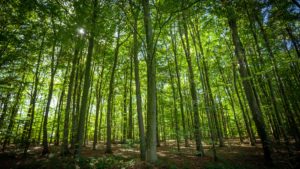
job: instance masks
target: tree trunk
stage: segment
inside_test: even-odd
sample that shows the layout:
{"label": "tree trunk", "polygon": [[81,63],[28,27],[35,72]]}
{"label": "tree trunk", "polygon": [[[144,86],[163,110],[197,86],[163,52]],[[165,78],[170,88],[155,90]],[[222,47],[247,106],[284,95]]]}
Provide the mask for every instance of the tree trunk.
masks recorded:
{"label": "tree trunk", "polygon": [[174,57],[176,71],[177,85],[180,101],[180,106],[181,118],[183,131],[185,143],[185,147],[188,147],[189,145],[188,138],[188,134],[186,129],[185,118],[184,112],[183,99],[181,85],[181,80],[180,76],[178,63],[177,56],[177,45],[176,38],[172,35],[171,39],[172,41],[172,46]]}
{"label": "tree trunk", "polygon": [[81,37],[76,44],[75,47],[74,55],[72,61],[72,66],[69,81],[68,91],[67,100],[65,111],[64,123],[63,142],[61,149],[61,153],[62,155],[69,154],[68,142],[69,134],[69,126],[70,112],[72,97],[74,83],[75,71],[77,64],[78,56],[80,48],[81,48],[82,42]]}
{"label": "tree trunk", "polygon": [[268,36],[263,26],[262,22],[256,14],[254,14],[254,18],[255,18],[259,26],[264,42],[265,46],[267,49],[271,63],[275,66],[274,67],[272,67],[272,69],[274,73],[277,83],[282,99],[283,105],[285,109],[287,119],[291,126],[291,129],[296,140],[297,144],[300,144],[300,132],[297,126],[297,124],[293,116],[293,114],[292,110],[290,106],[289,100],[286,95],[286,93],[281,77],[279,77],[279,72],[276,60],[272,49],[269,40]]}
{"label": "tree trunk", "polygon": [[75,147],[75,151],[74,153],[75,157],[79,157],[81,152],[81,147],[83,142],[83,138],[85,122],[87,107],[88,97],[90,85],[91,81],[90,82],[91,76],[91,67],[93,51],[94,43],[95,30],[97,7],[97,0],[94,0],[93,3],[92,23],[92,26],[90,32],[91,34],[89,38],[88,54],[87,54],[85,70],[85,75],[82,98],[81,100],[81,104],[79,120],[78,130]]}
{"label": "tree trunk", "polygon": [[[98,125],[99,119],[100,105],[102,98],[102,90],[104,70],[104,66],[103,66],[102,66],[100,74],[100,77],[98,77],[98,81],[96,87],[96,117],[95,122],[94,137],[93,146],[93,150],[96,150],[96,147],[98,135]],[[104,63],[102,64],[104,65]]]}
{"label": "tree trunk", "polygon": [[60,141],[60,130],[61,114],[63,105],[63,101],[65,94],[65,87],[67,80],[68,71],[69,71],[70,62],[69,60],[64,77],[64,80],[61,93],[59,100],[58,112],[57,123],[55,135],[55,140],[54,145],[58,146]]}
{"label": "tree trunk", "polygon": [[22,138],[22,143],[26,144],[25,145],[24,150],[24,154],[26,157],[27,151],[28,149],[30,144],[29,140],[31,137],[33,121],[34,121],[35,109],[36,100],[37,96],[37,91],[39,83],[39,74],[41,61],[44,44],[45,40],[46,30],[44,30],[41,44],[37,62],[34,79],[34,83],[33,90],[30,101],[29,108],[27,116],[28,119],[25,124],[24,127]]}
{"label": "tree trunk", "polygon": [[11,94],[12,93],[8,92],[4,100],[3,106],[2,113],[0,117],[0,130],[1,130],[4,124],[4,121],[7,114],[8,106]]}
{"label": "tree trunk", "polygon": [[139,132],[140,152],[140,157],[143,162],[146,158],[146,150],[145,139],[144,126],[142,110],[142,103],[140,87],[139,69],[138,50],[139,47],[138,42],[138,36],[137,38],[138,31],[137,33],[138,26],[137,28],[138,22],[138,17],[139,11],[134,11],[132,8],[132,1],[130,0],[131,8],[131,12],[134,13],[134,23],[133,42],[133,52],[134,70],[136,98],[136,102],[138,119]]}
{"label": "tree trunk", "polygon": [[86,111],[87,113],[85,119],[85,126],[83,141],[83,146],[85,146],[85,148],[88,144],[88,124],[90,124],[90,117],[91,113],[90,112],[90,108],[93,103],[94,99],[94,96],[92,99],[93,83],[93,73],[95,70],[95,68],[92,72],[91,70],[91,78],[90,82],[91,80],[90,89],[90,93],[87,105],[87,109]]}
{"label": "tree trunk", "polygon": [[53,136],[55,127],[55,123],[58,111],[59,107],[59,103],[58,101],[55,107],[54,117],[52,121],[52,124],[50,136],[50,140],[49,144],[52,144]]}
{"label": "tree trunk", "polygon": [[14,103],[11,109],[11,110],[8,128],[7,128],[4,139],[3,144],[2,151],[4,151],[6,147],[6,145],[10,143],[10,139],[12,134],[12,131],[14,127],[16,115],[17,115],[20,101],[21,101],[22,95],[23,89],[24,91],[25,85],[23,83],[25,79],[25,73],[23,73],[21,84],[20,83],[19,89],[14,100]]}
{"label": "tree trunk", "polygon": [[105,152],[110,154],[111,152],[112,154],[111,141],[111,131],[112,113],[112,102],[114,90],[114,82],[115,72],[117,65],[118,58],[120,45],[119,39],[120,41],[120,30],[118,27],[118,32],[116,42],[116,47],[114,53],[114,60],[111,72],[110,82],[109,87],[109,91],[107,105],[107,137],[106,148]]}
{"label": "tree trunk", "polygon": [[[123,103],[123,107],[122,120],[123,124],[122,122],[122,143],[126,143],[126,138],[128,137],[128,139],[131,135],[128,134],[129,132],[128,130],[128,133],[126,133],[127,131],[127,75],[128,77],[127,72],[127,66],[124,71],[124,80],[125,78],[124,86]],[[129,135],[127,137],[127,134]],[[133,117],[128,117],[131,118]],[[130,125],[130,122],[129,123]]]}
{"label": "tree trunk", "polygon": [[146,40],[147,60],[146,58],[147,64],[147,127],[146,148],[146,161],[151,162],[156,162],[157,160],[156,147],[157,140],[156,139],[156,62],[153,43],[152,27],[152,23],[151,19],[150,10],[149,0],[143,0],[142,3],[144,15],[144,26],[146,34]]}
{"label": "tree trunk", "polygon": [[132,65],[132,60],[133,60],[131,56],[130,59],[130,81],[129,88],[130,90],[129,95],[130,93],[129,100],[129,122],[128,135],[128,139],[133,139],[133,119],[132,104],[132,75],[133,71],[131,70],[133,70]]}
{"label": "tree trunk", "polygon": [[169,61],[168,63],[169,75],[170,77],[172,90],[173,100],[174,108],[174,112],[175,128],[176,138],[177,146],[177,150],[179,153],[180,149],[180,139],[179,132],[178,117],[176,102],[177,98],[176,100],[176,95],[174,83],[174,78],[171,72],[170,63]]}
{"label": "tree trunk", "polygon": [[255,96],[253,89],[254,89],[250,80],[251,75],[246,66],[245,57],[245,51],[239,37],[237,28],[235,12],[229,5],[227,1],[223,0],[222,1],[227,11],[228,16],[227,17],[232,36],[233,44],[235,47],[235,54],[238,60],[239,64],[239,72],[243,82],[244,91],[245,91],[249,106],[251,110],[256,127],[259,135],[262,141],[264,153],[264,157],[266,161],[272,163],[270,144],[270,141],[267,134],[265,127],[265,123],[262,116],[262,113],[258,104],[258,100]]}
{"label": "tree trunk", "polygon": [[82,57],[82,50],[84,49],[81,49],[80,55],[78,61],[77,59],[76,67],[76,71],[75,82],[73,91],[72,102],[72,118],[71,137],[71,149],[74,149],[75,147],[75,143],[78,127],[78,122],[79,118],[78,115],[80,111],[80,102],[82,94],[82,88],[83,88],[82,84],[84,76],[84,73],[83,66],[80,62]]}
{"label": "tree trunk", "polygon": [[[187,19],[184,13],[183,14],[182,23],[183,29],[184,30],[181,30],[182,28],[179,28],[180,35],[186,58],[188,65],[188,69],[189,77],[188,75],[189,81],[190,89],[192,100],[192,107],[194,114],[194,134],[196,141],[196,150],[200,152],[201,154],[199,155],[203,156],[204,155],[203,144],[202,146],[201,136],[201,132],[199,118],[198,105],[198,101],[196,87],[194,76],[193,68],[190,53],[190,48],[188,34],[188,30],[187,25],[185,21]],[[186,38],[183,38],[183,34],[185,37]]]}
{"label": "tree trunk", "polygon": [[248,121],[249,120],[246,115],[247,112],[245,111],[244,106],[242,103],[238,89],[237,85],[237,81],[236,72],[235,65],[233,65],[234,81],[234,87],[238,100],[240,107],[240,108],[242,112],[246,127],[247,132],[249,136],[251,144],[253,147],[255,144],[255,137],[251,129],[251,127]]}
{"label": "tree trunk", "polygon": [[[53,29],[54,33],[54,39],[52,51],[51,62],[51,75],[49,87],[48,96],[46,107],[44,120],[43,127],[43,148],[42,155],[45,155],[49,153],[48,140],[48,132],[47,128],[48,122],[48,117],[50,106],[51,101],[52,99],[54,83],[54,76],[55,76],[58,64],[58,59],[55,60],[55,56],[56,38],[56,34],[55,29]],[[60,53],[62,52],[62,49],[59,50],[61,50]]]}

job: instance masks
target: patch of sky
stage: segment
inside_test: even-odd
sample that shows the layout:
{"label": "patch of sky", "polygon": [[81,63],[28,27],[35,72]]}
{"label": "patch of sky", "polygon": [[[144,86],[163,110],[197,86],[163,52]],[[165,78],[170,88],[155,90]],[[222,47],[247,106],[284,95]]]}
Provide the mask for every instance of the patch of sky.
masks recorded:
{"label": "patch of sky", "polygon": [[285,39],[284,44],[287,48],[289,50],[291,50],[293,46],[292,45],[292,41],[290,40],[286,40]]}
{"label": "patch of sky", "polygon": [[[293,3],[292,4],[288,9],[289,12],[292,13],[296,14],[300,14],[300,8]],[[297,1],[300,5],[300,0],[294,0]]]}
{"label": "patch of sky", "polygon": [[270,15],[270,10],[272,9],[272,5],[268,5],[270,6],[267,6],[263,8],[262,7],[261,13],[263,17],[263,23],[266,24],[268,23]]}

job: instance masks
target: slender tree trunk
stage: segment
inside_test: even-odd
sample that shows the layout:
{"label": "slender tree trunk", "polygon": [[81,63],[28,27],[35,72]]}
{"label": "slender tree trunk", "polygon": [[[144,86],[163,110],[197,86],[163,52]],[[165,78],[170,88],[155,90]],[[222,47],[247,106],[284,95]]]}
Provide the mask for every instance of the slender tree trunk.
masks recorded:
{"label": "slender tree trunk", "polygon": [[54,114],[54,117],[52,123],[51,132],[50,136],[50,140],[49,144],[52,144],[53,137],[55,126],[56,119],[59,107],[59,102],[57,102]]}
{"label": "slender tree trunk", "polygon": [[28,113],[27,116],[30,119],[28,120],[27,120],[24,126],[24,128],[22,138],[22,143],[26,144],[25,145],[24,150],[24,155],[26,156],[28,148],[29,148],[30,144],[29,139],[30,141],[32,131],[32,127],[34,119],[35,111],[35,107],[37,95],[37,91],[39,83],[39,74],[41,62],[42,54],[44,46],[46,31],[45,29],[43,35],[43,36],[41,44],[40,49],[38,56],[38,59],[36,67],[34,79],[33,92],[31,96]]}
{"label": "slender tree trunk", "polygon": [[107,137],[106,148],[105,152],[110,154],[111,152],[112,154],[111,141],[111,134],[112,110],[112,104],[114,89],[115,72],[116,70],[118,58],[120,45],[119,39],[120,41],[120,30],[118,27],[118,32],[117,36],[118,36],[116,40],[116,47],[114,53],[114,60],[111,72],[110,82],[109,87],[109,91],[107,105]]}
{"label": "slender tree trunk", "polygon": [[133,69],[132,62],[133,60],[131,56],[130,58],[130,81],[129,88],[130,92],[128,93],[130,94],[129,99],[129,122],[128,135],[128,139],[133,139],[133,119],[132,104],[132,77]]}
{"label": "slender tree trunk", "polygon": [[82,57],[82,50],[81,48],[80,56],[76,64],[76,71],[75,82],[73,92],[73,96],[72,103],[73,101],[72,110],[72,118],[71,137],[71,149],[74,149],[75,147],[75,141],[77,136],[78,124],[80,109],[80,104],[82,93],[82,87],[83,89],[82,83],[84,80],[84,70],[82,70],[83,65],[80,64],[80,61]]}
{"label": "slender tree trunk", "polygon": [[[96,147],[98,135],[98,125],[99,119],[100,105],[102,98],[102,88],[103,82],[104,68],[106,67],[102,66],[100,74],[100,77],[98,77],[98,81],[96,87],[96,117],[95,122],[94,137],[93,146],[93,150],[96,150]],[[104,66],[104,63],[103,64]],[[100,123],[101,125],[101,122]]]}
{"label": "slender tree trunk", "polygon": [[291,108],[290,107],[289,99],[287,98],[286,93],[282,80],[279,76],[279,72],[276,60],[270,44],[268,36],[263,26],[262,22],[256,14],[254,14],[254,17],[259,25],[260,31],[264,40],[264,43],[267,49],[271,62],[274,66],[272,69],[274,73],[282,99],[283,105],[285,109],[286,114],[288,121],[289,122],[291,126],[291,130],[292,130],[298,144],[300,143],[300,132],[297,126],[297,124],[294,118],[293,117],[293,113]]}
{"label": "slender tree trunk", "polygon": [[[42,111],[42,119],[41,119],[38,133],[37,144],[39,145],[41,140],[43,125],[44,119],[45,115],[44,117],[45,107]],[[45,105],[44,103],[43,105]]]}
{"label": "slender tree trunk", "polygon": [[163,137],[162,135],[164,143],[165,147],[167,145],[166,132],[165,117],[164,106],[161,106],[160,110],[162,115],[161,117],[161,121],[162,127],[161,128],[163,129],[161,129],[163,133]]}
{"label": "slender tree trunk", "polygon": [[85,125],[84,138],[84,146],[87,146],[88,144],[89,138],[87,137],[89,137],[88,133],[88,129],[90,122],[91,114],[90,110],[92,105],[93,105],[95,96],[93,98],[92,96],[94,81],[94,72],[97,70],[95,70],[96,68],[94,64],[93,69],[90,73],[91,78],[90,91],[91,94],[89,96],[88,106],[87,110],[86,121]]}
{"label": "slender tree trunk", "polygon": [[127,73],[127,66],[124,71],[124,80],[125,78],[124,86],[123,103],[122,124],[122,143],[126,143],[126,138],[128,137],[129,139],[130,135],[128,134],[129,132],[129,130],[127,134],[127,77],[128,76]]}
{"label": "slender tree trunk", "polygon": [[[160,144],[160,138],[159,127],[159,123],[157,122],[159,122],[158,118],[159,116],[158,111],[159,113],[158,108],[158,104],[159,106],[158,101],[160,99],[156,99],[156,106],[157,104],[156,109],[156,113],[157,111],[156,118],[156,146],[158,147],[162,146]],[[158,98],[157,95],[157,93],[160,93],[158,92],[156,92],[156,98]]]}
{"label": "slender tree trunk", "polygon": [[225,146],[223,138],[223,134],[219,127],[219,121],[217,117],[217,112],[215,103],[214,98],[212,94],[212,93],[209,80],[208,74],[208,70],[207,61],[206,63],[205,58],[203,54],[201,55],[203,55],[203,59],[204,73],[206,81],[207,88],[210,102],[211,102],[212,112],[212,116],[214,120],[215,125],[215,129],[216,129],[219,140],[219,145],[220,147],[224,147]]}
{"label": "slender tree trunk", "polygon": [[[58,60],[57,58],[55,62],[55,56],[56,38],[56,32],[55,28],[53,29],[54,33],[54,41],[52,50],[51,63],[51,75],[49,87],[48,96],[46,107],[44,120],[43,127],[43,148],[42,155],[45,155],[49,153],[48,140],[48,131],[47,127],[48,123],[48,117],[50,106],[51,101],[52,99],[54,83],[54,76],[55,76],[58,64]],[[59,50],[61,50],[60,53],[62,52],[62,49]]]}
{"label": "slender tree trunk", "polygon": [[100,118],[99,127],[98,136],[98,140],[102,141],[101,140],[101,134],[102,126],[103,112],[104,104],[102,103],[102,99],[100,102],[101,105],[100,110]]}
{"label": "slender tree trunk", "polygon": [[6,145],[10,143],[10,139],[12,134],[12,131],[14,127],[16,115],[17,115],[20,102],[22,97],[22,93],[25,87],[25,85],[23,83],[25,79],[25,73],[23,73],[22,80],[20,85],[18,91],[14,100],[14,103],[11,109],[10,117],[9,122],[8,128],[7,128],[4,139],[2,149],[2,151],[4,151],[6,147]]}
{"label": "slender tree trunk", "polygon": [[[65,93],[65,83],[66,79],[65,81],[64,79],[63,86],[60,97],[59,98],[59,102],[57,114],[57,119],[56,128],[53,124],[53,130],[55,130],[54,143],[55,146],[58,146],[60,141],[60,129],[61,115],[63,103],[63,101]],[[65,80],[67,77],[65,76]],[[64,74],[67,75],[67,71],[66,74]]]}
{"label": "slender tree trunk", "polygon": [[246,66],[245,57],[245,51],[239,37],[237,28],[235,12],[234,13],[233,8],[229,7],[228,1],[222,0],[223,4],[224,4],[227,11],[228,16],[227,17],[232,36],[233,44],[235,47],[235,54],[238,60],[239,64],[239,73],[243,80],[243,85],[249,105],[250,108],[252,113],[254,122],[255,122],[258,133],[262,141],[264,153],[264,155],[266,162],[268,162],[272,163],[270,144],[270,141],[267,134],[265,127],[265,123],[262,116],[262,113],[258,104],[258,101],[254,93],[252,84],[249,78],[250,77],[250,73],[247,68]]}
{"label": "slender tree trunk", "polygon": [[[243,92],[241,93],[242,97],[241,95],[240,97],[239,90],[237,89],[242,88],[240,83],[241,82],[237,81],[237,74],[235,65],[233,64],[232,68],[233,68],[234,87],[234,89],[236,93],[239,103],[240,107],[242,111],[243,115],[245,115],[245,118],[247,122],[248,120],[249,130],[249,134],[251,145],[253,145],[254,146],[256,142],[255,135],[254,130],[253,132],[251,121],[248,113],[248,109],[245,102],[245,97]],[[231,56],[233,55],[231,51],[230,47],[226,40],[225,41],[227,45],[228,49],[228,50],[231,54]],[[234,63],[233,57],[231,57],[233,61],[232,62]],[[228,94],[230,94],[229,90],[228,89]],[[243,102],[242,100],[243,98]]]}
{"label": "slender tree trunk", "polygon": [[180,101],[180,106],[181,118],[183,131],[185,143],[185,147],[188,147],[189,145],[188,138],[188,134],[186,128],[185,120],[183,100],[181,85],[181,80],[179,71],[179,67],[177,57],[177,45],[176,38],[172,35],[171,39],[172,41],[172,46],[174,57],[176,71],[177,85]]}
{"label": "slender tree trunk", "polygon": [[246,127],[247,132],[249,136],[251,144],[253,147],[255,144],[255,138],[252,131],[251,132],[251,127],[248,121],[248,119],[246,115],[246,110],[245,112],[244,106],[241,100],[237,85],[237,81],[236,72],[235,66],[233,64],[234,81],[234,87],[238,100],[240,107],[241,110],[243,115]]}
{"label": "slender tree trunk", "polygon": [[75,151],[74,153],[75,157],[79,157],[81,152],[81,147],[83,142],[83,138],[85,122],[87,108],[87,104],[89,91],[91,80],[90,82],[91,76],[91,67],[92,59],[94,44],[95,29],[97,8],[98,1],[96,0],[94,0],[93,3],[92,23],[92,26],[90,31],[91,33],[89,40],[88,52],[86,60],[85,75],[82,98],[81,101],[81,106],[79,120],[78,130],[75,147]]}
{"label": "slender tree trunk", "polygon": [[[198,101],[196,89],[196,84],[195,84],[193,68],[190,53],[190,48],[188,34],[188,30],[187,25],[185,21],[187,19],[184,13],[183,14],[182,23],[183,29],[182,31],[179,27],[181,39],[185,54],[188,65],[188,71],[189,75],[188,77],[189,79],[190,89],[192,100],[192,106],[194,114],[194,134],[196,141],[196,150],[200,152],[203,157],[204,153],[204,152],[201,139],[201,132],[199,118],[198,105]],[[183,34],[185,37],[186,38],[183,38]]]}
{"label": "slender tree trunk", "polygon": [[[140,156],[141,160],[145,160],[146,158],[146,151],[144,127],[143,117],[142,110],[142,103],[140,87],[139,69],[138,50],[139,47],[138,42],[138,36],[137,38],[138,31],[137,33],[138,25],[138,17],[139,11],[135,11],[132,9],[132,13],[134,13],[134,23],[133,42],[133,52],[134,70],[136,98],[136,102],[138,119],[139,132],[140,152]],[[131,6],[131,7],[132,8],[132,1],[130,0]]]}
{"label": "slender tree trunk", "polygon": [[173,96],[174,112],[175,128],[176,138],[177,146],[177,150],[179,153],[180,149],[180,139],[179,132],[178,117],[176,102],[177,98],[176,100],[176,93],[174,83],[174,78],[171,71],[170,64],[168,61],[169,74],[171,82],[172,92]]}
{"label": "slender tree trunk", "polygon": [[227,124],[228,122],[225,116],[225,114],[222,102],[220,98],[220,96],[218,96],[219,106],[219,108],[221,112],[222,126],[224,131],[225,139],[228,139],[228,124]]}
{"label": "slender tree trunk", "polygon": [[111,133],[112,137],[112,141],[110,142],[115,143],[116,139],[116,127],[117,129],[116,125],[115,116],[116,105],[114,104],[115,102],[115,91],[113,91],[112,95],[112,99],[111,103],[112,107],[111,114],[111,121],[110,119],[111,123],[111,127],[112,133],[111,131],[112,135]]}
{"label": "slender tree trunk", "polygon": [[152,24],[150,12],[150,9],[149,0],[143,0],[142,3],[144,15],[144,26],[146,34],[146,38],[147,62],[147,127],[146,148],[146,161],[150,162],[154,162],[157,161],[156,146],[157,142],[156,137],[156,86],[156,62],[153,43]]}
{"label": "slender tree trunk", "polygon": [[90,82],[91,80],[90,89],[90,93],[87,105],[87,109],[86,111],[87,113],[85,119],[85,126],[83,141],[83,145],[85,148],[88,144],[88,124],[90,124],[90,117],[91,113],[90,112],[90,108],[93,103],[94,99],[93,100],[94,96],[92,99],[93,83],[93,74],[92,72],[96,71],[94,69],[91,73],[91,79]]}
{"label": "slender tree trunk", "polygon": [[213,122],[213,111],[209,110],[211,109],[210,106],[211,108],[209,101],[210,103],[209,95],[207,92],[204,97],[205,99],[206,108],[206,112],[208,120],[209,135],[210,135],[211,140],[212,144],[213,158],[214,161],[217,161],[216,149],[215,144],[215,131],[214,127],[215,129]]}
{"label": "slender tree trunk", "polygon": [[[219,146],[221,147],[225,146],[224,144],[223,135],[222,131],[219,126],[219,122],[217,118],[217,112],[215,103],[212,91],[211,90],[208,74],[208,66],[206,60],[205,62],[205,57],[204,53],[201,39],[200,34],[198,27],[198,23],[197,22],[195,26],[193,22],[191,23],[193,30],[191,33],[192,39],[193,40],[196,51],[197,59],[197,65],[200,72],[200,60],[197,50],[198,52],[196,44],[198,44],[200,51],[200,53],[203,59],[203,77],[201,78],[205,79],[206,91],[207,89],[209,101],[211,105],[212,112],[212,116],[215,124],[215,126],[219,140]],[[195,35],[197,37],[198,43],[196,41]]]}
{"label": "slender tree trunk", "polygon": [[75,48],[74,55],[72,61],[72,66],[70,75],[69,82],[68,90],[66,107],[65,112],[64,123],[63,142],[61,149],[61,153],[62,155],[69,154],[68,142],[69,134],[69,123],[70,115],[71,101],[73,90],[74,83],[75,71],[77,64],[78,56],[81,45],[82,43],[80,38],[75,46]]}
{"label": "slender tree trunk", "polygon": [[0,128],[1,130],[4,124],[5,117],[7,116],[7,112],[10,98],[11,97],[11,93],[9,92],[8,92],[4,100],[3,106],[2,113],[0,117]]}
{"label": "slender tree trunk", "polygon": [[57,123],[55,135],[55,141],[54,145],[58,146],[60,142],[60,130],[61,114],[63,105],[63,101],[65,94],[65,88],[67,81],[67,77],[69,69],[70,64],[70,60],[68,63],[68,65],[65,72],[63,85],[62,88],[61,94],[59,100],[58,115],[57,119]]}

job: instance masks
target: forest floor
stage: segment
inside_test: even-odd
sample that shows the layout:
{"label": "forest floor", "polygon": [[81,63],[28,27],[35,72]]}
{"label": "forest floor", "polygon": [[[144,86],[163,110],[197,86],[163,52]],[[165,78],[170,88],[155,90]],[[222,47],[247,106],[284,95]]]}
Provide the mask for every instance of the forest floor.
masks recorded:
{"label": "forest floor", "polygon": [[200,157],[196,156],[195,146],[185,147],[181,146],[180,152],[178,152],[174,141],[169,141],[166,143],[161,143],[161,146],[157,148],[158,162],[154,164],[148,164],[139,160],[139,150],[137,144],[113,144],[113,154],[105,154],[105,147],[104,143],[97,144],[97,150],[91,150],[91,144],[82,148],[82,157],[76,162],[71,156],[62,158],[59,154],[60,146],[50,146],[51,153],[47,156],[41,156],[42,148],[41,146],[31,147],[26,158],[22,155],[22,150],[17,150],[12,146],[5,152],[0,152],[0,168],[3,169],[16,168],[23,169],[48,168],[46,169],[56,168],[93,169],[121,169],[125,168],[132,169],[145,169],[149,168],[164,169],[253,169],[267,169],[276,168],[280,169],[285,168],[300,168],[300,151],[295,151],[293,156],[289,157],[283,148],[276,148],[276,152],[273,153],[274,166],[267,166],[264,162],[261,145],[251,146],[248,144],[241,144],[237,143],[237,140],[230,140],[231,144],[224,147],[217,147],[217,154],[218,160],[214,163],[212,156],[212,151],[210,146],[204,145],[205,153],[205,157]]}

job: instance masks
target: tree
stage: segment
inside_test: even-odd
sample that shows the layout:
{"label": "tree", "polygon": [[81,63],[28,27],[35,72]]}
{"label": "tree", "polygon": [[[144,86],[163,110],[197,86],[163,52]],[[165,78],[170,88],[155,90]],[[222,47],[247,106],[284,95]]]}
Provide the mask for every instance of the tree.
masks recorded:
{"label": "tree", "polygon": [[259,135],[262,141],[264,152],[264,156],[266,161],[272,163],[271,153],[270,146],[270,142],[268,136],[266,132],[265,125],[259,105],[259,103],[255,95],[253,90],[255,90],[249,78],[250,74],[246,66],[246,64],[247,64],[245,60],[246,58],[245,51],[242,44],[238,33],[236,21],[236,15],[233,8],[224,0],[222,1],[227,11],[227,14],[228,24],[230,28],[232,37],[233,43],[235,47],[235,54],[238,60],[239,66],[239,72],[242,79],[243,77],[243,83],[244,91],[245,91],[249,106],[251,110],[256,127]]}
{"label": "tree", "polygon": [[111,72],[109,87],[108,101],[107,108],[107,136],[106,149],[106,153],[112,153],[111,142],[111,122],[112,114],[111,116],[112,108],[112,101],[114,85],[114,80],[115,72],[117,65],[118,58],[120,45],[120,28],[117,28],[116,46],[114,53],[114,60]]}
{"label": "tree", "polygon": [[[57,57],[55,61],[55,51],[57,40],[56,34],[56,30],[53,19],[52,17],[53,36],[53,43],[51,59],[51,75],[49,87],[48,96],[45,112],[45,115],[43,125],[43,149],[42,154],[44,155],[49,153],[48,142],[48,135],[47,131],[48,117],[50,106],[51,101],[52,99],[54,83],[54,77],[56,73],[58,64],[58,59]],[[62,50],[62,49],[63,48],[59,49]]]}
{"label": "tree", "polygon": [[194,115],[194,133],[196,141],[196,150],[200,152],[202,156],[203,154],[204,156],[203,144],[202,146],[201,137],[200,124],[199,119],[198,104],[198,100],[197,96],[196,87],[194,76],[194,74],[191,57],[190,54],[190,46],[189,41],[188,30],[187,25],[185,20],[187,19],[185,11],[183,11],[181,23],[183,25],[180,25],[179,30],[180,35],[183,48],[184,48],[184,51],[187,63],[188,63],[188,67],[190,90],[192,101],[192,107]]}
{"label": "tree", "polygon": [[97,16],[97,8],[98,2],[97,0],[93,0],[93,6],[92,19],[92,23],[90,33],[88,49],[88,53],[87,55],[85,69],[84,81],[83,92],[81,101],[81,105],[79,118],[78,131],[76,141],[74,156],[80,156],[82,143],[83,143],[83,137],[85,122],[86,113],[87,109],[87,104],[90,85],[91,67],[92,59],[94,44],[95,28]]}
{"label": "tree", "polygon": [[147,66],[147,127],[146,148],[146,161],[150,162],[154,162],[157,160],[156,147],[156,92],[156,63],[154,51],[153,46],[152,23],[150,13],[150,9],[149,0],[144,0],[146,1],[142,1],[143,10],[144,14],[144,26],[146,35],[146,42],[147,60],[146,58]]}
{"label": "tree", "polygon": [[32,131],[33,122],[34,120],[35,108],[37,93],[38,92],[37,90],[39,82],[39,74],[42,56],[45,40],[46,31],[45,29],[42,36],[42,40],[39,53],[38,56],[37,64],[35,72],[34,81],[33,92],[31,96],[30,103],[27,116],[29,118],[26,122],[24,126],[24,128],[22,136],[22,141],[25,145],[24,151],[24,155],[26,155],[30,144],[30,140]]}

